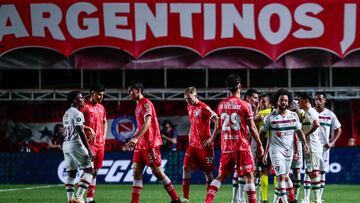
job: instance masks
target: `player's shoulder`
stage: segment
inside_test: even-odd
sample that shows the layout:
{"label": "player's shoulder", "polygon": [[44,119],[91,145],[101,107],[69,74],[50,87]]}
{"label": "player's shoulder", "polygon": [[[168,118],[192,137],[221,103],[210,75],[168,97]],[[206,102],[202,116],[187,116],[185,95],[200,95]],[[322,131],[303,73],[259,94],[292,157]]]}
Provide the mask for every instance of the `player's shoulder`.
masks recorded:
{"label": "player's shoulder", "polygon": [[67,114],[68,113],[70,117],[75,117],[80,115],[80,116],[84,114],[76,108],[75,107],[71,107],[67,110]]}
{"label": "player's shoulder", "polygon": [[307,112],[308,114],[313,115],[318,115],[318,112],[312,107],[311,106]]}

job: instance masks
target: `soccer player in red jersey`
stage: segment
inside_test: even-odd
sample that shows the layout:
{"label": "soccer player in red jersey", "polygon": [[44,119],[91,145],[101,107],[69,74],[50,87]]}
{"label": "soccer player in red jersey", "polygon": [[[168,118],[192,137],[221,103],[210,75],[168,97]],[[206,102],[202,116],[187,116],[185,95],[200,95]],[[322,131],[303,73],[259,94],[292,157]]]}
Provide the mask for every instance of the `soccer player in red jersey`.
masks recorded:
{"label": "soccer player in red jersey", "polygon": [[105,88],[100,85],[96,85],[90,89],[90,99],[86,100],[84,105],[81,111],[84,115],[85,121],[84,128],[85,126],[85,132],[92,151],[95,155],[95,159],[93,160],[94,168],[94,175],[90,185],[89,186],[87,191],[86,200],[87,203],[95,203],[94,199],[96,187],[96,177],[99,169],[102,168],[102,165],[104,157],[105,141],[107,129],[106,111],[104,107],[101,103],[104,96]]}
{"label": "soccer player in red jersey", "polygon": [[188,104],[187,107],[188,112],[190,121],[189,144],[186,151],[183,164],[183,175],[182,186],[184,199],[183,202],[188,202],[191,178],[191,171],[195,169],[201,169],[204,173],[208,184],[213,180],[213,176],[212,172],[214,168],[214,151],[213,144],[207,145],[209,146],[204,146],[205,141],[211,137],[211,133],[210,126],[211,120],[216,123],[218,122],[218,118],[215,112],[207,105],[201,101],[197,97],[197,91],[195,87],[189,87],[185,89],[184,96],[185,99]]}
{"label": "soccer player in red jersey", "polygon": [[143,96],[143,83],[134,81],[129,86],[128,90],[132,100],[136,101],[137,105],[136,104],[135,114],[138,127],[131,139],[126,145],[124,149],[129,150],[134,150],[133,161],[134,176],[132,194],[132,203],[138,203],[140,198],[141,191],[143,186],[142,175],[145,166],[149,166],[151,169],[155,177],[162,181],[165,189],[171,198],[171,203],[180,203],[180,200],[171,181],[164,172],[161,167],[161,163],[162,161],[160,151],[160,145],[163,145],[156,113],[152,102]]}
{"label": "soccer player in red jersey", "polygon": [[[254,122],[251,108],[249,104],[240,98],[240,89],[241,91],[240,76],[233,74],[228,76],[226,81],[227,87],[231,93],[231,95],[223,100],[219,105],[217,111],[220,118],[217,131],[221,131],[221,150],[222,152],[220,161],[219,174],[211,183],[207,192],[205,203],[212,203],[214,198],[222,183],[233,172],[235,165],[236,167],[237,174],[245,176],[245,190],[247,193],[249,203],[256,203],[256,192],[254,182],[254,160],[251,153],[250,145],[250,141],[248,137],[247,127],[248,125],[252,137],[256,140],[258,148],[258,157],[263,156],[264,150],[262,146],[256,126]],[[205,142],[209,145],[215,139],[216,133],[214,133],[212,137]]]}

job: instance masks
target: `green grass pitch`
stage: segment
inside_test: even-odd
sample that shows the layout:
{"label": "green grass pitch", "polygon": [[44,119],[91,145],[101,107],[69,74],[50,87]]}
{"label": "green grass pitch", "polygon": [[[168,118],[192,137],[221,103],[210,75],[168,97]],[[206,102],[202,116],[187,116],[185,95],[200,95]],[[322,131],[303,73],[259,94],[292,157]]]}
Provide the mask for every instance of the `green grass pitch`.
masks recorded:
{"label": "green grass pitch", "polygon": [[[62,185],[52,185],[48,186],[42,185],[0,185],[0,203],[12,203],[16,202],[27,203],[67,203],[65,189]],[[323,200],[324,198],[324,203],[351,203],[360,202],[360,185],[326,185]],[[96,198],[97,203],[129,203],[131,199],[131,185],[109,184],[97,185]],[[148,184],[144,186],[141,197],[141,203],[165,203],[170,202],[169,198],[161,184]],[[204,185],[191,185],[190,192],[190,203],[203,203],[206,194]],[[214,202],[219,203],[230,203],[232,190],[231,185],[223,185],[217,195]],[[271,184],[269,194],[269,202],[272,202],[273,194],[273,187]],[[181,194],[181,185],[176,185],[176,189],[179,195]],[[303,190],[302,192],[301,190],[300,199],[302,199]]]}

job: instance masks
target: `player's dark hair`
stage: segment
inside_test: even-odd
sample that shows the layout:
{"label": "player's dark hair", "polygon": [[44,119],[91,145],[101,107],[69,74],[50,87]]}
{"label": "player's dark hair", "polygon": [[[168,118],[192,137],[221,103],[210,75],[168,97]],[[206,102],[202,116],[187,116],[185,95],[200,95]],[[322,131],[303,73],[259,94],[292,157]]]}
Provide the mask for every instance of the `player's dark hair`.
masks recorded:
{"label": "player's dark hair", "polygon": [[143,83],[140,81],[139,81],[133,80],[135,81],[131,81],[128,87],[128,90],[135,89],[139,90],[142,94],[143,93],[144,87]]}
{"label": "player's dark hair", "polygon": [[67,100],[69,104],[73,104],[74,103],[74,99],[80,94],[81,94],[81,91],[73,91],[69,93],[68,92],[67,99]]}
{"label": "player's dark hair", "polygon": [[280,96],[286,95],[288,98],[288,105],[290,106],[292,104],[293,100],[292,95],[285,89],[280,89],[276,92],[275,93],[273,99],[273,103],[276,107],[277,103],[277,102]]}
{"label": "player's dark hair", "polygon": [[239,75],[235,74],[232,74],[228,76],[225,82],[226,84],[227,89],[231,92],[233,93],[239,88],[241,83],[241,79]]}
{"label": "player's dark hair", "polygon": [[259,96],[259,100],[264,97],[267,97],[269,101],[270,104],[274,104],[273,101],[273,94],[271,93],[264,93]]}
{"label": "player's dark hair", "polygon": [[315,95],[316,96],[324,95],[323,96],[326,100],[327,96],[326,98],[326,93],[324,92],[316,92]]}
{"label": "player's dark hair", "polygon": [[53,131],[54,135],[55,134],[59,133],[61,127],[62,129],[64,127],[63,124],[58,123],[58,124],[55,125]]}
{"label": "player's dark hair", "polygon": [[311,103],[312,103],[312,96],[308,93],[304,92],[299,94],[298,93],[298,98],[306,99],[307,100]]}
{"label": "player's dark hair", "polygon": [[97,84],[93,85],[90,89],[90,94],[92,91],[97,92],[104,92],[105,91],[105,87],[103,85],[99,84]]}
{"label": "player's dark hair", "polygon": [[250,97],[254,95],[254,94],[258,94],[258,91],[255,89],[251,88],[247,90],[244,95],[244,100],[248,97]]}

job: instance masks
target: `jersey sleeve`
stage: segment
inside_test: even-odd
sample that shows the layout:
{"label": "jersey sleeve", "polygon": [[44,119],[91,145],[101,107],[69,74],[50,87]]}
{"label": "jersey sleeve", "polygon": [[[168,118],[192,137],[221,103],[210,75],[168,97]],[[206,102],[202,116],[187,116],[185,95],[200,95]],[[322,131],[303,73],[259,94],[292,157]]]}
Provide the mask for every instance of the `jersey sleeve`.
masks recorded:
{"label": "jersey sleeve", "polygon": [[82,126],[84,123],[84,117],[83,113],[79,112],[75,117],[74,120],[75,118],[75,126]]}
{"label": "jersey sleeve", "polygon": [[312,125],[314,121],[317,120],[319,121],[319,117],[317,112],[313,109],[310,111],[308,111],[309,115],[309,120]]}
{"label": "jersey sleeve", "polygon": [[207,116],[211,118],[215,115],[217,114],[210,108],[210,107],[206,105],[204,109],[206,113]]}
{"label": "jersey sleeve", "polygon": [[143,117],[145,118],[147,116],[151,116],[152,114],[152,110],[153,106],[151,102],[147,101],[143,103],[141,107],[142,113],[143,111]]}
{"label": "jersey sleeve", "polygon": [[245,110],[245,112],[246,120],[253,119],[253,114],[252,109],[250,104],[248,104],[244,107],[246,107]]}
{"label": "jersey sleeve", "polygon": [[341,125],[336,115],[332,112],[331,114],[332,122],[331,120],[331,125],[332,129],[337,129],[341,127]]}
{"label": "jersey sleeve", "polygon": [[295,120],[295,124],[296,130],[301,130],[302,126],[301,122],[300,121],[299,116],[295,113],[294,112]]}
{"label": "jersey sleeve", "polygon": [[264,121],[263,126],[262,125],[261,131],[266,132],[268,132],[270,128],[270,116],[267,116]]}

